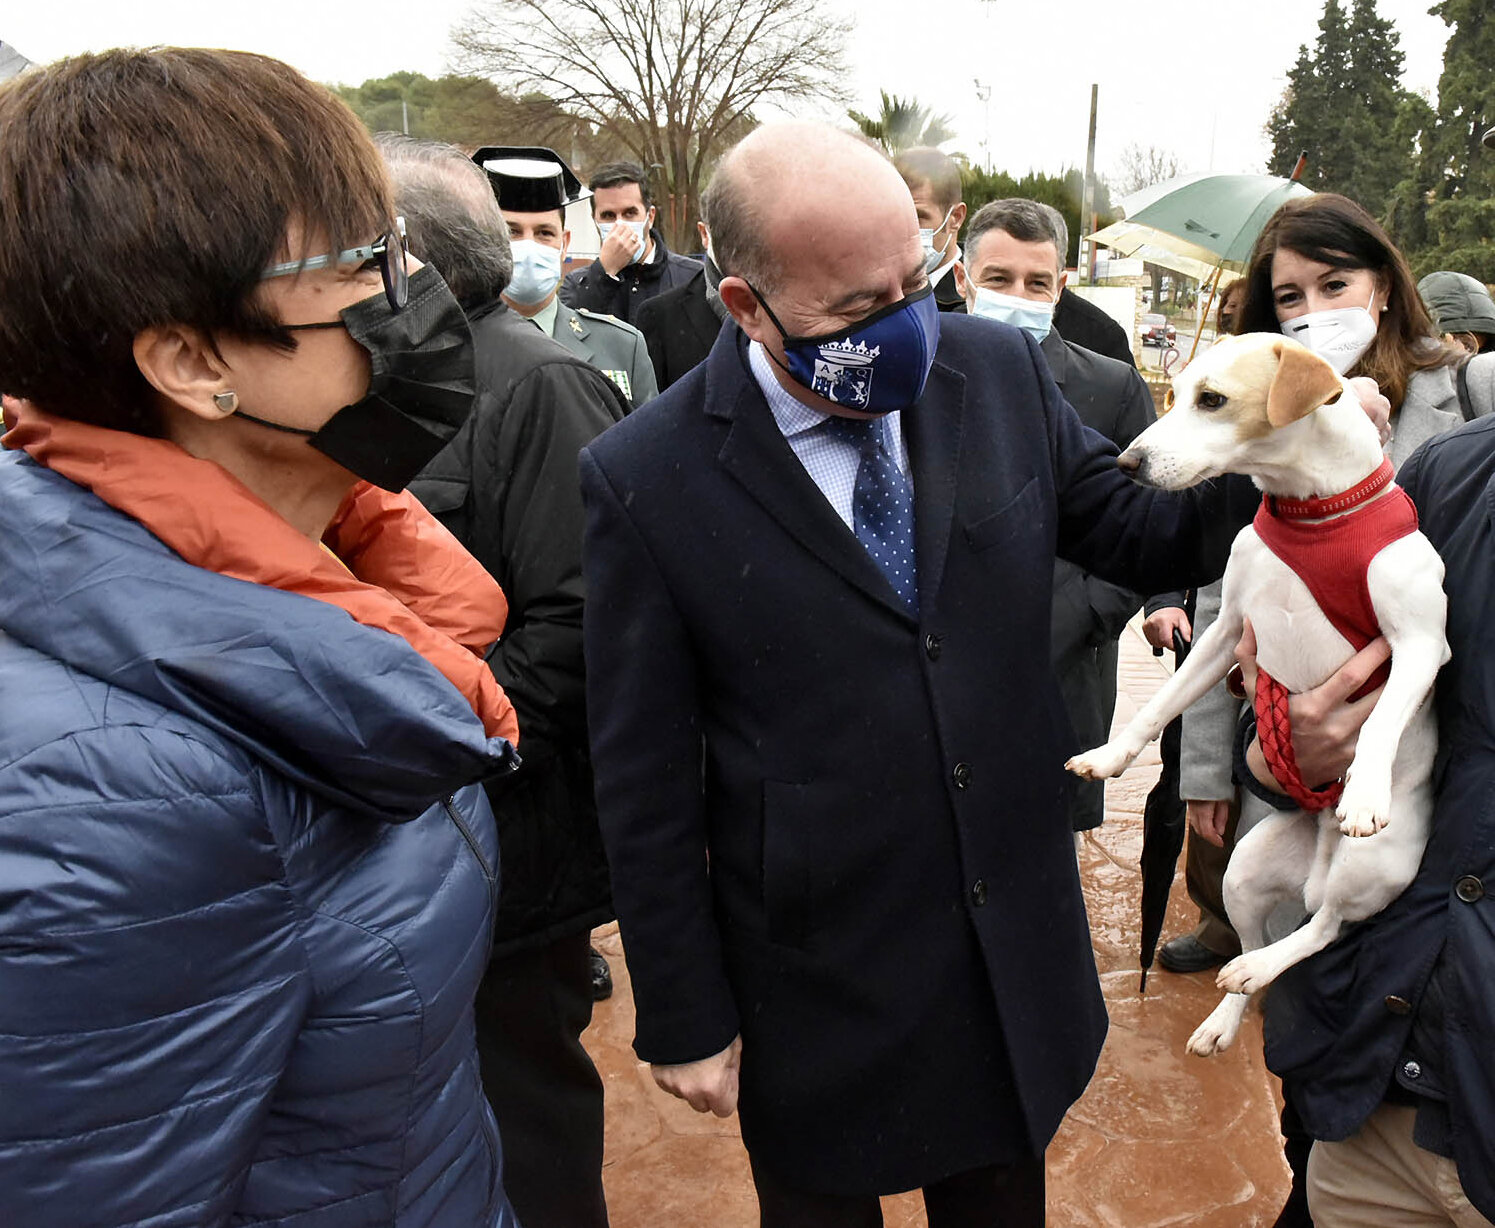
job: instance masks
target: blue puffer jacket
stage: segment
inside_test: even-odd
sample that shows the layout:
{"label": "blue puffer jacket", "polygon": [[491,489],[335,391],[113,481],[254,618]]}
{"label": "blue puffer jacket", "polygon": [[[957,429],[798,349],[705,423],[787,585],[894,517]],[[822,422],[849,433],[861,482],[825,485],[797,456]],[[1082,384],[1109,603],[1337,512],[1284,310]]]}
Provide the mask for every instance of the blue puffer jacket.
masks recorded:
{"label": "blue puffer jacket", "polygon": [[495,827],[478,780],[512,761],[509,743],[488,737],[460,692],[402,640],[314,599],[220,576],[185,563],[133,520],[18,452],[0,455],[0,1219],[6,1228],[277,1224],[303,1228],[511,1226],[494,1120],[480,1089],[471,1004],[485,961],[497,875]]}

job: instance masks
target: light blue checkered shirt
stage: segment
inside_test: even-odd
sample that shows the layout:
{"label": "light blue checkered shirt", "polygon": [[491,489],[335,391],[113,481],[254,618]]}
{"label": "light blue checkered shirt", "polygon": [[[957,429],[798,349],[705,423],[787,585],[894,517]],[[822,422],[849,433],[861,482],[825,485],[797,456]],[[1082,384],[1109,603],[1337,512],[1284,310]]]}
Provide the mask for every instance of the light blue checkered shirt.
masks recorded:
{"label": "light blue checkered shirt", "polygon": [[[788,393],[779,383],[772,369],[772,361],[757,341],[749,342],[750,368],[764,395],[778,427],[806,471],[846,525],[854,530],[853,501],[856,478],[860,463],[860,452],[855,444],[818,429],[828,416],[803,404]],[[883,442],[900,470],[912,483],[907,451],[901,432],[901,411],[893,411],[885,416],[886,427]]]}

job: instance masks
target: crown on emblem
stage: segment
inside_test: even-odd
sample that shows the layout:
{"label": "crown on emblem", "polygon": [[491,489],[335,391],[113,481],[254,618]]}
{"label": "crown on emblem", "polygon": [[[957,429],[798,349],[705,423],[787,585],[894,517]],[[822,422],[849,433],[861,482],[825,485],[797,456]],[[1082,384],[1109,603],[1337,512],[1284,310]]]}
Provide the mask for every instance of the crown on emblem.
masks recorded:
{"label": "crown on emblem", "polygon": [[880,353],[880,346],[867,346],[864,341],[853,345],[849,338],[842,341],[829,343],[817,348],[823,360],[845,366],[869,366]]}

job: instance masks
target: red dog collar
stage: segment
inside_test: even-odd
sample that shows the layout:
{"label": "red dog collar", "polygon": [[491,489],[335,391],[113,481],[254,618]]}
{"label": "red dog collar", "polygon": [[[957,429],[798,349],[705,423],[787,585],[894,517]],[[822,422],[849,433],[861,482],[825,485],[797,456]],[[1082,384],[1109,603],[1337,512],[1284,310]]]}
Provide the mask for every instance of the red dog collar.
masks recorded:
{"label": "red dog collar", "polygon": [[1287,519],[1320,519],[1351,510],[1377,494],[1393,481],[1394,469],[1390,459],[1385,459],[1373,473],[1353,488],[1325,498],[1312,498],[1301,500],[1288,499],[1267,495],[1266,499],[1272,514]]}

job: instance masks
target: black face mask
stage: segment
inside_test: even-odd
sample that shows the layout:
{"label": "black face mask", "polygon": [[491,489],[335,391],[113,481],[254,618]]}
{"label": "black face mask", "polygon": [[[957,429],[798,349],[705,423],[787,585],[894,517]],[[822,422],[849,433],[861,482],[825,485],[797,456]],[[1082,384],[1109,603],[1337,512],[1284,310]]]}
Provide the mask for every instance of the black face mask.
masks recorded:
{"label": "black face mask", "polygon": [[394,311],[383,290],[343,310],[338,321],[291,327],[295,329],[343,327],[371,355],[372,379],[365,397],[338,410],[319,430],[305,430],[239,412],[237,416],[266,427],[306,437],[310,445],[361,478],[390,491],[401,491],[443,449],[465,422],[475,398],[474,350],[470,328],[459,304],[435,269],[427,264],[410,277],[410,297],[405,309]]}

